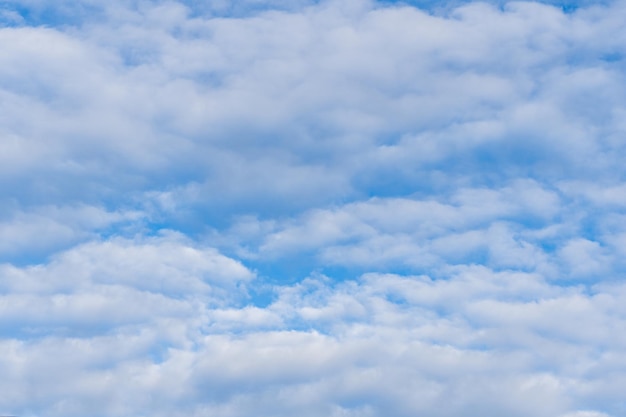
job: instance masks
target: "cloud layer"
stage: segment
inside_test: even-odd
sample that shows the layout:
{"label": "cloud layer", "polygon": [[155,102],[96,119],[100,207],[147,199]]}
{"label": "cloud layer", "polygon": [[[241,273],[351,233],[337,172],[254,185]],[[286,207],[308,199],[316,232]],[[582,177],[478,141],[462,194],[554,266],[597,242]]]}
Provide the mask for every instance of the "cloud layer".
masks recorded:
{"label": "cloud layer", "polygon": [[625,97],[626,8],[624,2],[380,2],[363,0],[206,2],[50,2],[0,1],[0,398],[0,412],[23,416],[393,416],[498,416],[617,417],[626,415],[621,387],[625,385],[626,272]]}

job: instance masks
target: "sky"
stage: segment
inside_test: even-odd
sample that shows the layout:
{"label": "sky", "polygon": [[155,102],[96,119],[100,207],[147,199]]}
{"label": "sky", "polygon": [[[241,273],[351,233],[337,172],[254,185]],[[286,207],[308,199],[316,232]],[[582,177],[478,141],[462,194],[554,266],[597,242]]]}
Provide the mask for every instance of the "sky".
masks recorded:
{"label": "sky", "polygon": [[24,417],[417,417],[626,417],[626,343],[626,1],[595,1],[267,0],[162,0],[0,0],[0,414]]}

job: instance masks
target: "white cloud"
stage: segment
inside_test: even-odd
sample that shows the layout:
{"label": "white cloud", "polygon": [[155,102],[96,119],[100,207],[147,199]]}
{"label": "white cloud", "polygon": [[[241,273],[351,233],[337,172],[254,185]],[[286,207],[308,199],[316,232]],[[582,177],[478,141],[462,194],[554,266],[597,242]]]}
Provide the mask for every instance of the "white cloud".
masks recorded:
{"label": "white cloud", "polygon": [[560,251],[560,255],[574,278],[581,277],[597,277],[602,274],[610,273],[612,263],[610,257],[597,242],[579,238],[568,242]]}
{"label": "white cloud", "polygon": [[[0,411],[20,415],[119,417],[149,414],[159,416],[460,416],[475,415],[614,417],[623,414],[625,287],[619,283],[624,271],[624,120],[624,5],[617,1],[569,12],[537,2],[510,2],[499,7],[476,1],[429,11],[368,1],[310,1],[180,2],[10,2],[0,18],[14,26],[0,28],[0,257]],[[12,4],[32,12],[15,14]]]}
{"label": "white cloud", "polygon": [[8,213],[0,216],[0,254],[5,259],[17,255],[25,253],[32,257],[40,256],[72,245],[83,240],[97,236],[98,232],[117,226],[121,230],[126,224],[130,229],[137,228],[144,216],[140,211],[122,210],[111,212],[99,207],[83,205],[73,206],[38,206],[28,209],[17,207],[13,204],[7,204],[5,209]]}
{"label": "white cloud", "polygon": [[[495,267],[506,268],[536,269],[546,274],[552,274],[558,263],[539,246],[552,237],[541,230],[562,222],[561,240],[567,235],[563,232],[577,226],[577,219],[560,218],[564,205],[558,193],[551,191],[532,181],[517,181],[500,189],[464,188],[457,190],[450,196],[440,195],[438,199],[396,198],[374,198],[329,209],[315,209],[286,221],[269,223],[248,218],[242,219],[242,226],[235,224],[225,240],[246,249],[239,252],[253,259],[273,258],[278,259],[312,251],[323,263],[377,268],[390,265],[401,265],[416,268],[427,266],[432,267],[449,263],[486,262]],[[264,230],[261,242],[258,234],[241,233],[245,224],[246,229]]]}
{"label": "white cloud", "polygon": [[[445,416],[462,416],[469,410],[484,413],[495,412],[516,415],[560,415],[576,409],[600,394],[609,404],[619,400],[620,392],[604,391],[604,375],[597,366],[624,368],[618,357],[625,341],[612,338],[613,330],[623,325],[624,314],[614,315],[611,305],[623,305],[622,295],[608,289],[590,296],[578,289],[560,288],[529,274],[497,273],[473,268],[441,280],[416,277],[369,275],[358,281],[334,284],[327,279],[314,278],[292,287],[281,287],[278,300],[264,308],[253,307],[205,310],[196,305],[193,315],[199,318],[205,313],[215,325],[195,319],[177,322],[166,303],[148,308],[169,317],[169,324],[150,319],[140,326],[117,325],[97,336],[85,338],[45,337],[27,343],[7,340],[1,343],[3,374],[19,383],[5,391],[17,394],[2,403],[53,415],[82,415],[98,405],[97,415],[131,415],[148,408],[160,415],[199,415],[209,411],[218,415],[247,415],[254,409],[273,415],[289,415],[298,409],[307,409],[310,416],[343,411],[349,415],[408,415],[416,413]],[[592,346],[605,345],[602,359],[598,359]],[[69,295],[74,306],[80,308],[80,294]],[[124,301],[119,294],[108,294],[112,302]],[[40,395],[25,395],[36,386]],[[176,302],[182,306],[190,306],[184,299]],[[619,373],[610,381],[619,382]]]}
{"label": "white cloud", "polygon": [[[158,179],[183,188],[188,179],[207,186],[203,194],[229,193],[225,196],[246,205],[263,192],[287,205],[302,199],[318,204],[363,191],[393,167],[395,181],[413,181],[426,163],[445,163],[450,175],[460,171],[488,146],[498,170],[508,164],[513,175],[521,157],[538,173],[568,168],[568,175],[576,175],[573,167],[602,176],[599,169],[619,163],[610,150],[617,145],[599,146],[605,134],[621,129],[620,117],[604,117],[624,106],[617,88],[622,76],[617,67],[598,60],[607,48],[598,43],[598,17],[584,10],[567,16],[555,8],[531,3],[512,3],[502,11],[484,4],[468,4],[446,16],[434,16],[410,7],[376,8],[364,1],[346,8],[336,1],[295,12],[268,12],[242,19],[191,17],[179,3],[145,4],[132,12],[117,4],[105,20],[63,33],[56,29],[27,28],[3,29],[4,129],[13,153],[11,175],[47,174],[60,181],[77,172],[100,187],[118,186],[138,193],[140,187],[156,187]],[[600,13],[601,19],[624,12],[616,5]],[[580,67],[568,67],[567,59],[580,59]],[[36,116],[38,124],[27,123]]]}
{"label": "white cloud", "polygon": [[102,285],[120,285],[158,293],[202,293],[210,290],[211,285],[227,288],[234,288],[239,284],[251,280],[255,275],[240,263],[221,254],[212,248],[197,248],[186,242],[184,238],[175,234],[166,234],[162,237],[129,239],[117,238],[102,242],[88,242],[56,255],[49,264],[29,266],[24,269],[5,264],[3,268],[6,274],[19,276],[20,278],[5,277],[2,284],[13,291],[32,291],[46,293],[81,289],[95,284]]}

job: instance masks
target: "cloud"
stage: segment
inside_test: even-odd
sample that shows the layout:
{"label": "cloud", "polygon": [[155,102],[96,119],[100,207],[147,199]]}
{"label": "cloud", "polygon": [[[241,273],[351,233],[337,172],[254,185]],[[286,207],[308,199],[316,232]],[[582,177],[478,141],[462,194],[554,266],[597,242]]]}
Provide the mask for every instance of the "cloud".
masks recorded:
{"label": "cloud", "polygon": [[[166,317],[144,317],[141,327],[124,322],[91,337],[39,337],[27,343],[7,340],[2,343],[4,375],[37,386],[41,394],[29,397],[23,393],[11,399],[36,413],[45,411],[51,415],[84,415],[98,405],[96,415],[131,415],[147,407],[159,413],[245,415],[255,408],[276,415],[286,415],[305,408],[311,416],[328,412],[367,415],[427,413],[444,416],[462,415],[469,409],[478,412],[506,412],[515,415],[559,415],[583,405],[601,394],[609,404],[618,404],[620,393],[604,390],[606,374],[597,367],[608,366],[621,370],[618,353],[625,343],[611,332],[623,325],[624,315],[611,307],[622,305],[622,293],[607,288],[589,296],[580,288],[567,289],[552,285],[538,276],[520,273],[497,273],[477,267],[457,270],[447,280],[391,275],[367,275],[356,281],[335,284],[320,276],[280,290],[277,300],[264,308],[226,308],[195,305],[193,313],[188,298],[148,307],[153,314],[160,312]],[[177,321],[168,303],[179,304],[181,319]],[[601,359],[590,348],[600,343],[605,347]],[[80,295],[71,295],[73,305],[80,307]],[[620,373],[614,373],[609,382],[620,383]],[[131,319],[134,309],[118,310]],[[30,393],[29,385],[17,385],[22,392]],[[141,309],[145,296],[134,304]],[[203,322],[203,315],[216,324]]]}
{"label": "cloud", "polygon": [[23,416],[294,416],[446,416],[482,415],[600,417],[623,415],[625,290],[624,167],[624,5],[620,2],[498,2],[256,1],[55,2],[2,2],[0,37],[0,391],[0,411]]}
{"label": "cloud", "polygon": [[[69,186],[79,174],[99,198],[110,186],[139,194],[145,188],[185,189],[190,182],[202,185],[203,194],[229,193],[224,204],[240,213],[264,194],[272,201],[271,210],[297,205],[297,200],[317,205],[359,195],[394,182],[402,195],[435,166],[453,178],[467,175],[479,164],[487,164],[504,175],[587,175],[602,176],[603,169],[617,165],[613,150],[617,143],[600,146],[607,131],[619,131],[620,94],[613,86],[621,85],[620,61],[605,61],[603,56],[619,53],[617,43],[599,44],[608,16],[622,13],[617,4],[596,17],[585,9],[568,16],[553,7],[530,3],[511,4],[502,10],[483,4],[467,4],[444,16],[434,16],[409,6],[381,7],[355,1],[350,7],[330,2],[298,11],[264,12],[242,19],[192,17],[179,3],[155,4],[124,11],[119,4],[104,21],[84,27],[76,37],[57,28],[4,28],[5,129],[21,159],[29,155],[9,176],[28,186],[31,180],[17,174],[39,172],[55,180],[50,198],[73,198]],[[191,195],[187,204],[219,205]],[[36,115],[39,124],[28,123],[25,114]],[[65,163],[48,164],[47,159]]]}
{"label": "cloud", "polygon": [[0,254],[5,259],[15,260],[17,255],[24,254],[26,259],[19,259],[30,263],[39,256],[67,247],[104,232],[113,228],[120,232],[126,226],[132,230],[143,216],[139,211],[123,210],[112,212],[107,211],[101,207],[83,205],[77,206],[39,206],[30,210],[25,210],[18,206],[7,204],[4,215],[0,216]]}
{"label": "cloud", "polygon": [[170,320],[186,320],[195,315],[201,303],[220,305],[231,300],[246,300],[246,285],[255,275],[238,262],[223,255],[211,248],[197,248],[185,242],[183,238],[172,235],[155,238],[130,240],[118,238],[102,242],[90,242],[77,246],[57,255],[47,264],[21,267],[5,264],[0,267],[2,294],[1,319],[10,334],[16,332],[24,337],[45,337],[59,333],[67,335],[98,333],[104,330]]}
{"label": "cloud", "polygon": [[[537,269],[549,274],[549,269],[558,267],[556,260],[549,261],[550,256],[541,246],[548,242],[552,244],[553,236],[540,236],[543,230],[562,222],[561,236],[565,237],[565,230],[576,228],[576,219],[557,219],[564,203],[559,193],[548,189],[533,181],[517,181],[500,189],[466,188],[457,190],[451,195],[440,195],[438,199],[398,198],[374,198],[329,209],[314,209],[294,219],[269,224],[247,218],[241,220],[246,226],[235,225],[228,240],[236,241],[237,236],[242,240],[234,244],[247,248],[240,252],[251,259],[294,257],[304,253],[312,253],[323,264],[354,266],[361,268],[388,268],[392,265],[399,267],[420,268],[471,262],[487,262],[494,267],[505,268]],[[247,236],[241,232],[244,227],[260,231],[265,229],[263,239],[259,242],[257,234]]]}

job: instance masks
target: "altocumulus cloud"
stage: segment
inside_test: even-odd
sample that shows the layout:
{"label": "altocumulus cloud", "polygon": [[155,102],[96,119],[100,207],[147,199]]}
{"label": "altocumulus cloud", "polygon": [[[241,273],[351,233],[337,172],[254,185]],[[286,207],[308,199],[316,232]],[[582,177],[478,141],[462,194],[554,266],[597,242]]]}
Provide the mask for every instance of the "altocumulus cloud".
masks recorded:
{"label": "altocumulus cloud", "polygon": [[626,384],[626,168],[626,6],[623,1],[473,2],[331,0],[315,1],[131,1],[0,1],[0,412],[24,416],[127,417],[142,416],[441,416],[626,417],[623,388]]}

